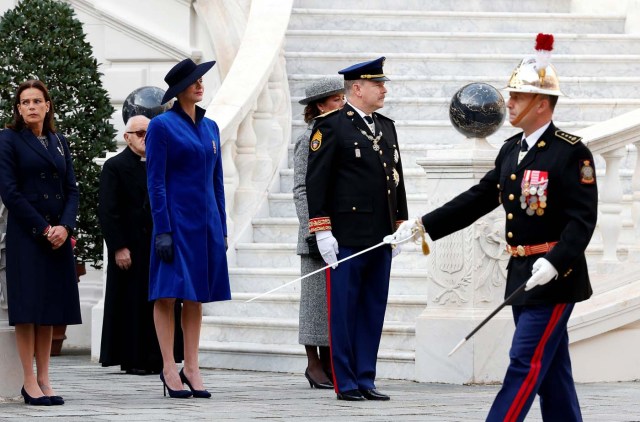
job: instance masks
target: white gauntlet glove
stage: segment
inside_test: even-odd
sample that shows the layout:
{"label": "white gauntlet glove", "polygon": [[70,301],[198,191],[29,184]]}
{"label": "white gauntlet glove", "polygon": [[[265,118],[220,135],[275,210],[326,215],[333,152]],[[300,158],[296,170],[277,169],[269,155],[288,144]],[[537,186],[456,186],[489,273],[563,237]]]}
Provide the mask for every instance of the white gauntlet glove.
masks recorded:
{"label": "white gauntlet glove", "polygon": [[544,258],[540,258],[535,261],[532,267],[532,275],[526,283],[525,291],[529,291],[536,286],[543,285],[547,283],[553,279],[557,279],[558,273],[554,266],[550,262]]}
{"label": "white gauntlet glove", "polygon": [[414,218],[403,222],[392,236],[390,243],[394,244],[403,243],[407,241],[417,241],[421,238],[422,228],[418,218]]}
{"label": "white gauntlet glove", "polygon": [[338,245],[337,241],[330,230],[325,230],[316,232],[316,239],[318,248],[321,255],[323,259],[327,265],[331,265],[334,270],[337,266],[337,255],[339,252]]}

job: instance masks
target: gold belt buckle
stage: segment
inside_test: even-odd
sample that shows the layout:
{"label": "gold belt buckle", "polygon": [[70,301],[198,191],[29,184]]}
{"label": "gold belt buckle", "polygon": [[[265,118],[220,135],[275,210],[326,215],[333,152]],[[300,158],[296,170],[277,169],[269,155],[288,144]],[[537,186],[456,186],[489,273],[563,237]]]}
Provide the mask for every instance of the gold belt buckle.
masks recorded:
{"label": "gold belt buckle", "polygon": [[524,246],[520,245],[518,245],[516,249],[518,256],[522,257],[525,256],[525,250]]}

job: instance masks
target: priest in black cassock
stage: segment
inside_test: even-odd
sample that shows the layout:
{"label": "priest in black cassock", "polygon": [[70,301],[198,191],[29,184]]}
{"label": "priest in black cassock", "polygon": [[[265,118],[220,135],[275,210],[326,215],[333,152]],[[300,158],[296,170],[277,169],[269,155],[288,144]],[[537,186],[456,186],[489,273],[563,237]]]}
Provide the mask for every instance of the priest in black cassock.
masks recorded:
{"label": "priest in black cassock", "polygon": [[[124,137],[128,145],[123,151],[105,162],[100,178],[98,214],[108,251],[107,276],[100,358],[102,366],[120,365],[121,369],[130,374],[142,375],[160,373],[163,365],[153,320],[153,302],[148,301],[149,277],[149,260],[151,243],[152,223],[148,197],[145,160],[145,139],[149,118],[138,114],[127,120]],[[183,344],[180,326],[180,303],[176,303],[174,352],[176,361],[183,361]]]}

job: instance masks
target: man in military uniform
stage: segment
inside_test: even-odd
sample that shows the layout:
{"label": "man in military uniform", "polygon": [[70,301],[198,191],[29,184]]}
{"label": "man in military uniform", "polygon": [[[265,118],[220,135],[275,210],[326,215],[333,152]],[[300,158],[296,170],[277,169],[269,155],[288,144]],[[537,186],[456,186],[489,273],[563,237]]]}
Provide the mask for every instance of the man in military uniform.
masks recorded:
{"label": "man in military uniform", "polygon": [[510,362],[502,387],[495,400],[488,416],[487,421],[523,421],[536,395],[540,395],[540,405],[544,421],[581,421],[581,414],[572,376],[567,329],[567,322],[575,303],[588,299],[592,293],[585,256],[585,251],[596,225],[598,196],[592,154],[579,137],[565,133],[554,126],[552,119],[553,109],[561,93],[555,69],[551,65],[543,66],[535,56],[524,59],[515,70],[507,87],[510,97],[507,105],[511,124],[524,130],[506,141],[497,156],[494,169],[488,172],[478,184],[439,208],[415,220],[405,222],[394,236],[399,240],[424,229],[434,241],[465,227],[502,204],[506,213],[507,251],[510,255],[505,298],[526,282],[526,290],[511,303],[516,327],[510,352]]}
{"label": "man in military uniform", "polygon": [[[384,105],[386,77],[383,72],[384,57],[369,62],[359,63],[339,72],[345,78],[345,93],[348,101],[344,108],[319,117],[312,131],[306,183],[310,219],[309,224],[310,232],[315,233],[320,253],[327,264],[334,264],[339,260],[381,242],[384,236],[391,234],[408,215],[398,141],[393,121],[375,112]],[[335,390],[340,400],[390,400],[388,396],[377,391],[375,384],[376,364],[388,294],[391,259],[399,250],[386,245],[347,261],[327,271],[330,342]]]}

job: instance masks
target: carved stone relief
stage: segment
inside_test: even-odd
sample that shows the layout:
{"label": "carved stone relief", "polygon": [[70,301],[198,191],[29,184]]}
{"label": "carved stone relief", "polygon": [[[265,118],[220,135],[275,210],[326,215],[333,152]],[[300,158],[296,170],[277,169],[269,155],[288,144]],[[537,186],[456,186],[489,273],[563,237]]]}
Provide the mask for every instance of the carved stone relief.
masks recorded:
{"label": "carved stone relief", "polygon": [[[427,277],[434,289],[429,293],[432,303],[439,305],[455,305],[460,306],[467,303],[493,302],[501,299],[506,280],[508,257],[506,250],[506,241],[504,237],[504,228],[505,222],[503,209],[498,209],[480,219],[471,226],[438,240],[431,245],[431,253]],[[445,198],[433,198],[434,208],[441,204],[446,202]]]}
{"label": "carved stone relief", "polygon": [[[504,236],[504,230],[505,222],[502,210],[492,213],[475,223],[476,261],[474,272],[476,275],[476,301],[481,302],[492,302],[497,297],[501,298],[506,280],[507,270],[507,265],[509,257],[506,251],[506,247],[507,243]],[[497,288],[501,292],[496,292]]]}
{"label": "carved stone relief", "polygon": [[472,284],[473,260],[468,258],[472,256],[473,244],[472,228],[467,228],[437,241],[433,245],[428,280],[437,286],[439,291],[435,291],[430,295],[434,303],[441,305],[467,303],[470,298],[469,286]]}

